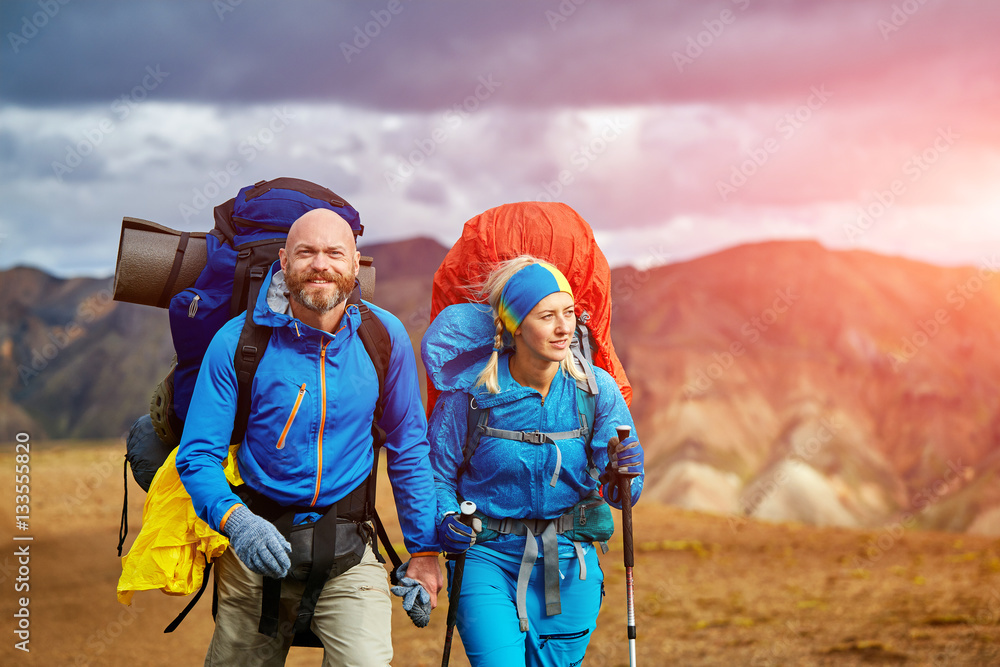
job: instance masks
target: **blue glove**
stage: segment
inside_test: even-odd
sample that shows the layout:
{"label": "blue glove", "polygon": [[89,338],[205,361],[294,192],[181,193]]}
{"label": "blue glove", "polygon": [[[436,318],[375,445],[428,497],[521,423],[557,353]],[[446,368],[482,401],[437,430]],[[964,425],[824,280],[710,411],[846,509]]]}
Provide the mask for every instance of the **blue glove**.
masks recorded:
{"label": "blue glove", "polygon": [[629,479],[642,473],[644,468],[644,453],[637,438],[630,436],[623,441],[615,443],[617,437],[609,441],[609,447],[614,443],[605,471],[600,478],[604,498],[613,505],[620,508],[621,499],[618,484],[619,479]]}
{"label": "blue glove", "polygon": [[398,584],[391,587],[391,592],[395,595],[403,598],[403,607],[415,625],[421,628],[428,625],[431,613],[430,594],[419,582],[406,576],[409,564],[409,560],[396,569]]}
{"label": "blue glove", "polygon": [[229,516],[225,524],[224,532],[237,556],[251,571],[266,576],[279,579],[283,578],[289,571],[291,546],[273,524],[250,511],[246,506],[239,505]]}
{"label": "blue glove", "polygon": [[438,534],[440,545],[446,553],[462,553],[469,549],[475,542],[475,534],[482,531],[482,523],[478,518],[473,520],[474,526],[478,523],[478,530],[462,523],[460,514],[454,512],[446,514],[438,528]]}
{"label": "blue glove", "polygon": [[618,475],[627,474],[639,474],[643,473],[644,453],[637,438],[631,436],[617,444],[611,454],[607,469],[610,473]]}

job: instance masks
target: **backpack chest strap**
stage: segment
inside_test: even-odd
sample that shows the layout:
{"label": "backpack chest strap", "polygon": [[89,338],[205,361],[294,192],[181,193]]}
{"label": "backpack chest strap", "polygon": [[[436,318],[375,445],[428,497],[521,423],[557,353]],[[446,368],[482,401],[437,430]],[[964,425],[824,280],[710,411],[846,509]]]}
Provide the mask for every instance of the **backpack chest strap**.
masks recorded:
{"label": "backpack chest strap", "polygon": [[479,427],[482,435],[492,437],[524,442],[532,444],[551,444],[555,445],[557,440],[561,440],[579,437],[587,433],[587,429],[583,427],[578,428],[574,430],[554,433],[535,431],[531,432],[500,429],[496,429],[485,425]]}

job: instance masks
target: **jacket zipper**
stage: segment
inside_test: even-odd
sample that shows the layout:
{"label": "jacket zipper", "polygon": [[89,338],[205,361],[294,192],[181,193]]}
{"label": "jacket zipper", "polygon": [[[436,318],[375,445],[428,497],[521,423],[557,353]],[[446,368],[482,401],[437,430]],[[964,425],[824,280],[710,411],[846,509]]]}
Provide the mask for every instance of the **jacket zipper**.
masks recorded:
{"label": "jacket zipper", "polygon": [[200,299],[201,299],[200,295],[195,294],[189,306],[188,313],[188,318],[194,318],[197,312]]}
{"label": "jacket zipper", "polygon": [[303,383],[300,388],[295,402],[288,419],[282,431],[276,446],[279,450],[284,448],[286,437],[299,408],[306,390],[306,383]]}
{"label": "jacket zipper", "polygon": [[320,358],[320,374],[321,390],[320,399],[321,403],[319,431],[317,446],[317,474],[315,492],[312,500],[309,506],[315,506],[319,495],[322,476],[323,458],[323,435],[325,427],[326,393],[325,370],[325,356],[327,345],[331,341],[327,340],[322,343]]}

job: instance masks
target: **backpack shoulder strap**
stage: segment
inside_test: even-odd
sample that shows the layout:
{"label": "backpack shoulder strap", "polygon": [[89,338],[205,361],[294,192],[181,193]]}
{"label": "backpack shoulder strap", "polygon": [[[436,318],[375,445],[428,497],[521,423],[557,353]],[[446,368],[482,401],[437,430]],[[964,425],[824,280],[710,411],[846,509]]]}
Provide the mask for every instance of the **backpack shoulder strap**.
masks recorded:
{"label": "backpack shoulder strap", "polygon": [[[359,288],[356,287],[349,302],[357,305],[361,316],[361,323],[358,329],[358,334],[375,369],[378,380],[378,396],[372,422],[373,446],[374,451],[372,470],[368,479],[366,499],[366,516],[371,516],[379,539],[393,564],[390,579],[393,586],[398,583],[397,571],[402,562],[391,542],[382,522],[375,509],[375,501],[376,481],[380,450],[385,443],[386,435],[379,423],[384,411],[385,382],[389,367],[392,349],[392,341],[384,324],[358,296]],[[378,560],[383,561],[377,545],[373,543]]]}
{"label": "backpack shoulder strap", "polygon": [[[358,332],[365,349],[373,364],[378,378],[378,399],[375,411],[375,423],[381,418],[384,408],[384,400],[385,382],[388,371],[392,349],[391,339],[385,326],[366,304],[358,299],[356,303],[361,316],[361,322]],[[377,446],[384,444],[384,432]]]}
{"label": "backpack shoulder strap", "polygon": [[[251,408],[252,398],[251,394],[253,379],[270,339],[272,332],[272,327],[255,323],[252,317],[253,310],[252,306],[247,309],[244,325],[234,355],[234,368],[236,372],[238,391],[237,403],[232,436],[230,444],[236,444],[242,441],[246,433]],[[257,296],[254,292],[250,304],[254,304]]]}
{"label": "backpack shoulder strap", "polygon": [[589,390],[577,385],[577,408],[580,416],[581,428],[584,432],[584,436],[586,440],[586,450],[588,465],[588,474],[595,480],[599,478],[600,472],[597,468],[592,455],[592,442],[596,412],[596,393],[591,393]]}
{"label": "backpack shoulder strap", "polygon": [[488,430],[489,408],[481,408],[475,401],[475,397],[470,394],[469,399],[467,418],[467,431],[463,453],[463,461],[457,471],[457,478],[461,477],[465,472],[484,432]]}
{"label": "backpack shoulder strap", "polygon": [[278,250],[284,246],[286,239],[280,238],[247,242],[234,248],[237,252],[234,273],[234,280],[230,306],[230,317],[234,317],[245,310],[252,309],[256,301],[256,297],[268,275],[269,271],[274,260],[278,255]]}

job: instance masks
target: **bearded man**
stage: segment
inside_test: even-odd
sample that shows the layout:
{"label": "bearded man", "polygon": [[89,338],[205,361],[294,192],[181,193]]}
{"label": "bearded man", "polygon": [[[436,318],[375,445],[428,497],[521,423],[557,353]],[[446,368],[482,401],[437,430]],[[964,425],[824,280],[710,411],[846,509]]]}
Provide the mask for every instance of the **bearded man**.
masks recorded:
{"label": "bearded man", "polygon": [[[358,519],[357,508],[364,503],[372,463],[373,421],[380,392],[376,372],[358,332],[362,319],[358,305],[346,302],[355,286],[360,260],[350,225],[334,211],[318,208],[303,215],[290,227],[285,247],[252,308],[253,321],[273,331],[253,380],[250,416],[235,459],[244,485],[231,489],[222,470],[232,435],[237,399],[237,381],[233,360],[245,316],[238,316],[219,330],[208,349],[198,377],[177,457],[177,469],[200,518],[230,539],[230,547],[216,562],[217,617],[215,630],[205,665],[283,665],[308,591],[313,589],[311,629],[324,646],[324,665],[388,665],[392,657],[389,590],[385,571],[373,552],[370,524]],[[443,583],[437,559],[436,512],[426,430],[414,355],[405,329],[395,316],[371,304],[365,304],[384,326],[392,344],[382,397],[382,414],[375,424],[385,432],[388,471],[410,560],[405,575],[425,587],[433,607]],[[312,589],[306,588],[317,545],[331,537],[319,527],[331,526],[337,556],[327,579]],[[262,633],[269,594],[282,621],[276,633]],[[287,509],[291,542],[262,514],[275,515],[274,508]]]}

